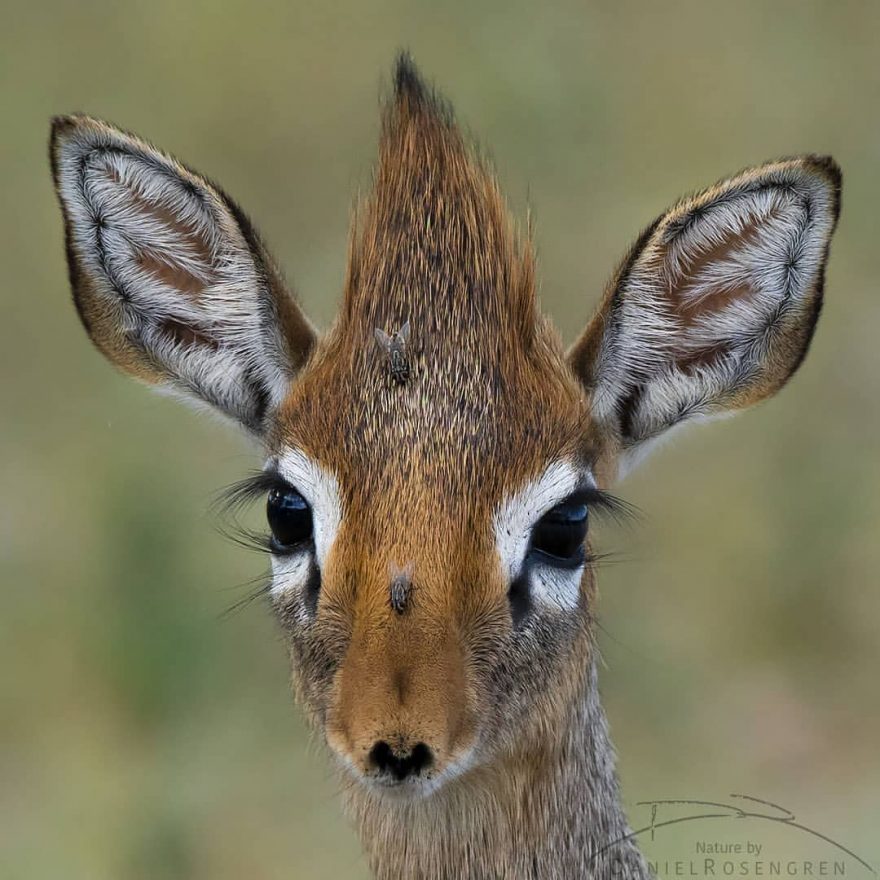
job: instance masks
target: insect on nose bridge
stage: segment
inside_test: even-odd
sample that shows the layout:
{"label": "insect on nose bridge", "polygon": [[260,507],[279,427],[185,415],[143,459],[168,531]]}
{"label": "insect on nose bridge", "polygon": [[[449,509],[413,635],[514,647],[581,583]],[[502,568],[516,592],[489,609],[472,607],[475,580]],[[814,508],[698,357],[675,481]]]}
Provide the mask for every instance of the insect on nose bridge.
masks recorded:
{"label": "insect on nose bridge", "polygon": [[411,573],[411,569],[407,569],[397,573],[392,577],[389,589],[389,603],[392,610],[398,615],[402,615],[408,610],[413,590],[413,586]]}

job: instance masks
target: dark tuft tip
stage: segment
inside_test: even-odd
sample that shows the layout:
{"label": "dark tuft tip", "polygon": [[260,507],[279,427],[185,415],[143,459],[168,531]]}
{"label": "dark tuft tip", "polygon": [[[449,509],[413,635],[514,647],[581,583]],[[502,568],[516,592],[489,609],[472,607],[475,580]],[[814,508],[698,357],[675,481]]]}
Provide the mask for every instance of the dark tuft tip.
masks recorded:
{"label": "dark tuft tip", "polygon": [[840,167],[831,155],[816,155],[814,154],[809,157],[810,164],[825,173],[828,178],[837,186],[840,186],[842,179],[842,173]]}
{"label": "dark tuft tip", "polygon": [[403,51],[398,54],[395,62],[394,75],[395,93],[398,99],[406,97],[419,101],[425,96],[425,85],[411,55],[407,51]]}
{"label": "dark tuft tip", "polygon": [[841,199],[842,179],[842,172],[837,162],[829,155],[821,155],[811,154],[805,158],[807,166],[817,173],[823,175],[829,183],[833,194],[835,219],[839,216]]}
{"label": "dark tuft tip", "polygon": [[96,125],[96,121],[86,115],[78,113],[51,116],[50,125],[50,151],[54,152],[64,141],[72,137],[77,130]]}
{"label": "dark tuft tip", "polygon": [[54,143],[61,137],[71,129],[75,127],[75,121],[73,117],[65,115],[56,115],[51,118],[50,127],[50,142]]}
{"label": "dark tuft tip", "polygon": [[68,115],[57,115],[52,117],[50,122],[49,151],[49,159],[53,177],[56,187],[58,186],[58,154],[62,140],[75,128],[76,122],[75,117]]}
{"label": "dark tuft tip", "polygon": [[85,124],[94,121],[83,114],[77,113],[57,115],[51,117],[50,121],[51,135],[53,139],[60,137]]}
{"label": "dark tuft tip", "polygon": [[50,121],[49,156],[54,179],[57,187],[58,179],[58,164],[61,152],[65,144],[73,138],[77,130],[94,125],[96,121],[84,114],[74,113],[73,114],[57,115],[53,116]]}
{"label": "dark tuft tip", "polygon": [[426,83],[408,51],[401,51],[397,56],[394,67],[394,103],[399,111],[405,115],[412,115],[425,118],[430,118],[442,125],[450,127],[454,124],[452,108],[434,89],[431,85]]}

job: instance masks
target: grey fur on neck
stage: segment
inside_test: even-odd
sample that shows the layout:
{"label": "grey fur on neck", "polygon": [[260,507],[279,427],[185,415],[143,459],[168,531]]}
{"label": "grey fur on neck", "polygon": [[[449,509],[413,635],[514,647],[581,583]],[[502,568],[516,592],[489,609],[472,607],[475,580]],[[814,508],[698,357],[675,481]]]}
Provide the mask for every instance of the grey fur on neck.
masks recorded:
{"label": "grey fur on neck", "polygon": [[606,717],[599,701],[595,663],[585,680],[587,693],[571,713],[567,730],[545,732],[552,739],[541,748],[513,751],[489,768],[477,768],[425,800],[415,801],[379,797],[357,786],[349,789],[347,800],[376,880],[570,880],[578,878],[639,880],[652,877],[634,841],[626,838],[630,831],[620,803],[614,752],[609,739]]}

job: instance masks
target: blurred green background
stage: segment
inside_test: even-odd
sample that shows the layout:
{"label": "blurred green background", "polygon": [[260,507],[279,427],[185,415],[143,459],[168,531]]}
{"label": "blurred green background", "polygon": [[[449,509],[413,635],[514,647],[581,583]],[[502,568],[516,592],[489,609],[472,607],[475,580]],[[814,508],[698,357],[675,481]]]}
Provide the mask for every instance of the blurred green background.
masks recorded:
{"label": "blurred green background", "polygon": [[[115,373],[88,344],[69,301],[60,218],[50,184],[46,145],[49,115],[81,109],[139,132],[222,183],[256,220],[314,318],[326,326],[341,292],[349,211],[354,191],[368,186],[378,128],[377,101],[396,49],[407,46],[492,156],[516,212],[534,208],[544,302],[570,340],[594,305],[616,260],[640,227],[679,195],[747,164],[801,151],[832,152],[844,169],[844,209],[830,260],[826,307],[810,357],[779,399],[739,418],[692,431],[658,453],[617,491],[646,513],[635,530],[604,529],[599,548],[618,553],[601,575],[602,685],[620,758],[624,794],[636,825],[646,818],[641,799],[749,794],[787,805],[805,822],[880,863],[880,638],[880,393],[877,207],[880,202],[880,4],[871,2],[587,3],[230,2],[4,2],[0,41],[2,315],[0,336],[0,878],[364,878],[358,843],[338,811],[334,780],[288,697],[285,652],[267,611],[257,604],[223,618],[265,561],[221,539],[207,510],[214,491],[259,463],[258,454],[230,429],[151,394]],[[686,856],[692,842],[660,833],[644,847],[654,859]],[[790,830],[782,828],[772,845],[793,847]]]}

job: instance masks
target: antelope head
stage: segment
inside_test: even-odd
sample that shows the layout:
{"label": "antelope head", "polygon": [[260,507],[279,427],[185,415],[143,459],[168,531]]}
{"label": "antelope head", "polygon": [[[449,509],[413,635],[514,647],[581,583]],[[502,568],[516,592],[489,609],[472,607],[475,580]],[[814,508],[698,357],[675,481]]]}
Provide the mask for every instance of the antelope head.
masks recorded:
{"label": "antelope head", "polygon": [[827,157],[801,156],[751,168],[677,204],[647,227],[616,270],[595,315],[568,352],[536,304],[533,249],[513,228],[494,177],[461,136],[449,110],[402,58],[384,114],[374,191],[354,219],[343,303],[334,325],[320,337],[298,306],[249,220],[223,190],[142,140],[84,115],[56,119],[50,153],[65,222],[71,285],[79,314],[94,344],[122,370],[163,391],[206,404],[241,424],[266,446],[266,468],[247,488],[266,497],[272,559],[271,601],[289,643],[295,693],[332,750],[358,781],[381,797],[423,797],[463,775],[483,773],[510,754],[546,748],[584,694],[592,662],[594,593],[587,526],[595,511],[614,504],[607,491],[653,442],[677,425],[746,408],[776,392],[796,370],[807,351],[821,306],[824,268],[839,206],[840,171]]}

